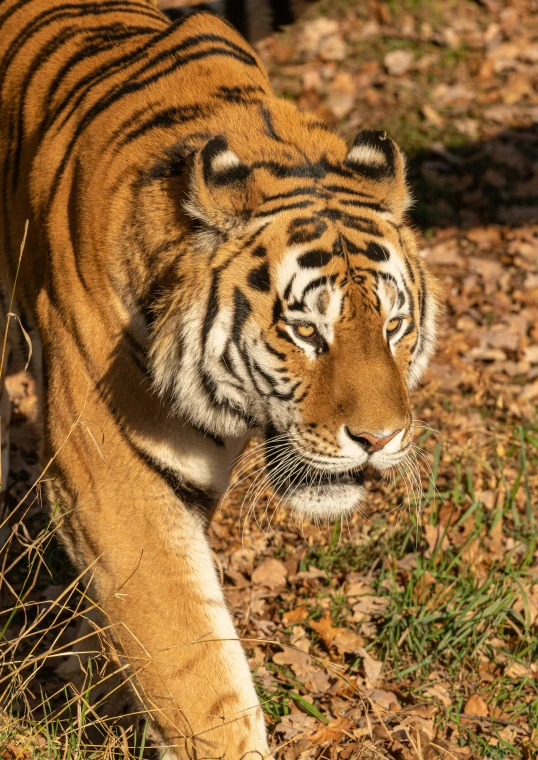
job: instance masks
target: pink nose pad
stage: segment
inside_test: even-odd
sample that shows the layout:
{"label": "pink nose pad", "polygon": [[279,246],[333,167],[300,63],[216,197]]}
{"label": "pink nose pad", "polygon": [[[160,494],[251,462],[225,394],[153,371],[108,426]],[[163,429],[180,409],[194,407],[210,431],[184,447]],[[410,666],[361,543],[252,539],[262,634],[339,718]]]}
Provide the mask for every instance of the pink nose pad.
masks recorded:
{"label": "pink nose pad", "polygon": [[364,432],[357,434],[352,433],[349,428],[346,428],[348,436],[358,443],[369,453],[375,452],[380,450],[387,444],[397,435],[401,432],[401,429],[396,430],[391,434],[383,438],[379,438],[369,433]]}

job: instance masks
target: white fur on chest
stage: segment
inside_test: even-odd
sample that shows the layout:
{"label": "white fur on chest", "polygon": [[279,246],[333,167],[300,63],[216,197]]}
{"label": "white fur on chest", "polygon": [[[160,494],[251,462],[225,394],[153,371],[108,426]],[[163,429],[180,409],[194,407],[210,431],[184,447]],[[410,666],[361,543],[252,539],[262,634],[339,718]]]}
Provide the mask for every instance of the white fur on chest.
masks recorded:
{"label": "white fur on chest", "polygon": [[160,436],[144,440],[143,445],[145,452],[162,466],[176,473],[182,479],[202,488],[222,494],[228,486],[233,462],[246,444],[248,436],[224,439],[222,446],[217,444],[213,438],[205,436],[188,423],[172,418],[162,431]]}

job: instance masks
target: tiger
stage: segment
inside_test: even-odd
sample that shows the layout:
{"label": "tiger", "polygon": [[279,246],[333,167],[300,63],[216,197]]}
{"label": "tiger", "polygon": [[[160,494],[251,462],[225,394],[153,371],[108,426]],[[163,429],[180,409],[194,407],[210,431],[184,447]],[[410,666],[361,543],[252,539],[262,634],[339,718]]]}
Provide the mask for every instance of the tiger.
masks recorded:
{"label": "tiger", "polygon": [[[61,540],[73,564],[87,581],[137,710],[144,711],[166,759],[219,757],[233,760],[271,757],[260,701],[218,579],[208,535],[209,523],[237,458],[254,432],[263,437],[268,475],[293,514],[331,519],[353,512],[365,497],[364,467],[384,472],[400,465],[413,446],[409,394],[421,378],[434,349],[437,301],[435,282],[420,257],[416,236],[406,216],[410,202],[403,154],[385,131],[361,130],[351,148],[320,119],[275,96],[259,56],[229,22],[203,9],[171,22],[148,0],[2,0],[0,7],[0,232],[2,236],[2,330],[11,304],[33,345],[32,366],[39,394],[48,498]],[[15,355],[22,340],[17,321],[10,320],[6,356]]]}

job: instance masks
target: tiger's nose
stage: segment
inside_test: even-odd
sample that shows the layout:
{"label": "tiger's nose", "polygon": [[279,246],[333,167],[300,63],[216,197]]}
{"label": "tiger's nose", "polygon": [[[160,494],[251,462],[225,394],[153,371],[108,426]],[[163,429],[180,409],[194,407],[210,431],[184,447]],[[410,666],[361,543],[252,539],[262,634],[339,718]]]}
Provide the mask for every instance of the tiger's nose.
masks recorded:
{"label": "tiger's nose", "polygon": [[372,453],[380,450],[396,437],[401,431],[401,429],[396,430],[388,435],[381,437],[375,436],[367,432],[363,432],[355,434],[347,426],[345,429],[348,436],[357,443],[368,453]]}

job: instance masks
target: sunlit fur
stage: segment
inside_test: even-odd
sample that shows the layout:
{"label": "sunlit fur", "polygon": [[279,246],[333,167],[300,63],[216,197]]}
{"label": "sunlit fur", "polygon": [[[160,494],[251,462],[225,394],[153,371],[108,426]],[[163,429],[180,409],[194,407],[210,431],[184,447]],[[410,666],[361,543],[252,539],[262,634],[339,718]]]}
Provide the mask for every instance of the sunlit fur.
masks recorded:
{"label": "sunlit fur", "polygon": [[[266,480],[297,515],[332,516],[352,511],[363,497],[362,471],[367,463],[385,472],[399,466],[412,449],[408,391],[420,379],[434,346],[436,300],[404,216],[408,203],[403,159],[394,142],[382,132],[360,132],[351,150],[319,120],[274,97],[256,54],[227,23],[203,11],[172,25],[147,1],[64,4],[55,0],[5,0],[0,7],[0,215],[3,318],[17,271],[19,244],[28,218],[28,237],[18,277],[15,309],[34,342],[35,372],[42,380],[41,401],[49,496],[65,547],[80,571],[91,565],[91,588],[121,662],[133,683],[133,699],[148,712],[168,757],[225,757],[231,760],[268,756],[262,714],[215,572],[205,533],[215,504],[228,485],[231,467],[255,427],[265,436]],[[368,450],[364,435],[392,442]]]}

